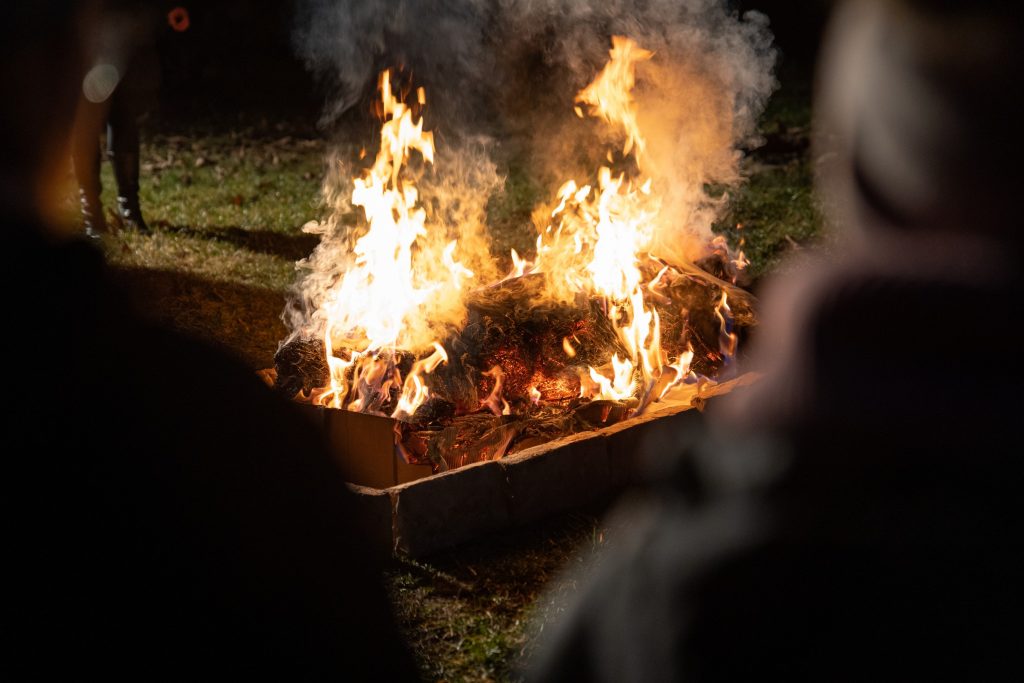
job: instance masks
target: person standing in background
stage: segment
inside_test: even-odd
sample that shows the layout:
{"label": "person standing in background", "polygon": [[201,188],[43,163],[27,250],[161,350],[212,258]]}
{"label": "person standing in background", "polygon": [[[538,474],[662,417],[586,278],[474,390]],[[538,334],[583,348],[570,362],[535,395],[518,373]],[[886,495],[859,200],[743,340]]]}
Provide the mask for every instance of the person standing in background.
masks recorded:
{"label": "person standing in background", "polygon": [[95,61],[88,65],[83,79],[72,148],[75,174],[78,184],[83,225],[86,235],[98,239],[109,230],[101,200],[101,151],[98,142],[102,129],[106,126],[106,153],[112,165],[117,186],[116,216],[121,228],[149,232],[139,201],[140,151],[140,125],[156,103],[161,77],[157,41],[158,34],[163,31],[183,32],[189,28],[189,15],[184,7],[164,8],[130,0],[118,0],[103,4],[90,52],[95,55]]}

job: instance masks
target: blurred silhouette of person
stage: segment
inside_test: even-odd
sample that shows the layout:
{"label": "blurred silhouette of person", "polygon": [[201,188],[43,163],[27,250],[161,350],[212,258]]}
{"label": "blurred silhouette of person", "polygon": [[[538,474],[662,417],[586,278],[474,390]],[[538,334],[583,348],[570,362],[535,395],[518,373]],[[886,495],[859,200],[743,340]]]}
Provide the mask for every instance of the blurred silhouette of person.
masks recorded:
{"label": "blurred silhouette of person", "polygon": [[350,493],[318,434],[292,404],[278,398],[238,361],[201,343],[136,318],[110,281],[101,254],[89,240],[63,238],[54,225],[54,196],[60,193],[83,68],[95,61],[83,41],[97,15],[94,4],[68,0],[40,0],[8,6],[1,28],[0,86],[5,94],[0,112],[0,220],[14,247],[7,252],[11,300],[5,346],[6,380],[18,398],[8,402],[3,482],[5,574],[3,679],[263,679],[412,680],[415,676],[411,659],[398,638],[381,582],[380,562],[359,529]]}
{"label": "blurred silhouette of person", "polygon": [[837,8],[828,37],[816,104],[820,150],[830,154],[821,179],[826,211],[846,236],[833,263],[808,264],[766,294],[755,365],[768,373],[757,386],[709,406],[704,434],[661,434],[648,455],[662,467],[647,488],[622,505],[611,525],[610,548],[589,576],[562,620],[546,628],[531,680],[645,681],[1019,679],[1024,671],[1018,654],[1024,571],[1024,468],[1019,447],[1024,375],[1022,319],[1021,138],[1024,35],[1018,9],[996,3],[852,0]]}
{"label": "blurred silhouette of person", "polygon": [[101,155],[98,141],[102,130],[106,127],[106,153],[111,163],[117,187],[116,215],[121,227],[142,232],[149,230],[142,213],[139,198],[140,156],[140,125],[156,103],[161,77],[157,41],[158,32],[186,31],[190,22],[186,8],[163,6],[167,3],[149,3],[136,0],[108,0],[104,4],[91,39],[94,44],[89,47],[95,58],[84,77],[72,151],[75,173],[79,186],[81,212],[84,230],[88,236],[98,238],[108,230],[101,200]]}

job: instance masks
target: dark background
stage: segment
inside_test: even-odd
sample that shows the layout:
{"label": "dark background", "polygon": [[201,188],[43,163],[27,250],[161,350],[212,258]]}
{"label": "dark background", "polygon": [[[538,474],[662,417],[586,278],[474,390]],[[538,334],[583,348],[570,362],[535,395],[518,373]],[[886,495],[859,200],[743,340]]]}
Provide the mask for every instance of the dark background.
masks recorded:
{"label": "dark background", "polygon": [[[191,20],[189,29],[181,34],[164,25],[159,40],[162,66],[160,103],[155,120],[167,124],[201,121],[230,123],[233,119],[288,119],[315,122],[319,117],[326,91],[307,70],[293,50],[294,17],[300,0],[255,5],[244,0],[205,0],[201,3],[185,4]],[[732,2],[740,13],[754,8],[768,15],[781,55],[779,74],[784,83],[792,80],[809,82],[824,26],[833,3],[823,0],[798,4],[787,0],[762,0],[757,2]]]}

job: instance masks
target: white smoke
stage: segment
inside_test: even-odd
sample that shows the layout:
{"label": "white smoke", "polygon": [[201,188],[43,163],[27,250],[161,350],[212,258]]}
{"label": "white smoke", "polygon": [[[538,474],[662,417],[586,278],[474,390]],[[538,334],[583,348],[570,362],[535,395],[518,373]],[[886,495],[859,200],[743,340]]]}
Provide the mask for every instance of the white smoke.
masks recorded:
{"label": "white smoke", "polygon": [[514,98],[526,105],[571,100],[605,62],[611,34],[627,35],[645,48],[659,52],[663,60],[709,74],[732,106],[735,140],[746,141],[765,102],[776,85],[772,72],[776,60],[766,17],[755,11],[739,16],[721,0],[302,0],[294,40],[298,53],[327,84],[332,94],[324,113],[329,120],[335,118],[369,94],[382,67],[402,67],[413,71],[418,84],[425,84],[437,119],[468,124],[462,113],[500,115],[508,110],[494,105]]}
{"label": "white smoke", "polygon": [[[727,186],[740,181],[740,150],[755,140],[757,119],[776,84],[773,71],[776,56],[766,16],[753,11],[740,16],[720,0],[302,0],[295,37],[295,48],[330,90],[323,120],[330,123],[358,104],[370,103],[379,71],[389,67],[401,69],[427,91],[426,128],[439,132],[438,163],[420,181],[423,199],[472,256],[474,269],[483,275],[492,267],[483,220],[486,200],[502,186],[496,160],[499,139],[506,155],[511,148],[553,198],[555,189],[568,178],[595,172],[608,147],[594,141],[611,135],[593,120],[581,121],[573,114],[573,98],[607,62],[611,35],[625,35],[656,55],[638,69],[636,97],[650,153],[644,171],[661,187],[664,199],[658,227],[658,255],[676,260],[697,258],[711,237],[711,226],[722,205],[705,191],[708,183]],[[285,317],[293,330],[309,332],[317,303],[309,292],[321,292],[346,268],[341,247],[350,228],[337,217],[348,214],[349,178],[341,174],[325,182],[325,199],[334,216],[315,229],[323,234],[321,246],[301,267],[306,271]]]}
{"label": "white smoke", "polygon": [[569,120],[573,95],[590,81],[607,59],[610,35],[624,35],[656,54],[652,60],[638,64],[636,97],[641,127],[649,142],[644,172],[655,180],[664,199],[656,233],[658,255],[677,261],[698,258],[712,235],[711,226],[722,207],[722,201],[708,196],[706,184],[730,186],[740,181],[741,149],[756,142],[757,120],[776,84],[773,72],[776,56],[766,16],[753,11],[740,16],[718,0],[507,0],[503,14],[519,45],[543,45],[543,59],[550,75],[544,86],[558,98],[542,106],[547,113],[536,118],[533,156],[553,179],[570,168],[573,173],[591,171],[608,147],[593,144],[595,129]]}

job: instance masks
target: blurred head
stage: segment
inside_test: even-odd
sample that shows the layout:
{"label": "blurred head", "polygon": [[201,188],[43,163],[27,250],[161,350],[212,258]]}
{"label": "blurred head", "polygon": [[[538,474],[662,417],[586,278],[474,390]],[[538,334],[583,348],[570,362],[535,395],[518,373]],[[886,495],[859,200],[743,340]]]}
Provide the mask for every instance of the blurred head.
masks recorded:
{"label": "blurred head", "polygon": [[72,0],[34,0],[5,4],[0,22],[0,48],[4,56],[0,64],[0,208],[4,214],[46,220],[48,206],[68,159],[68,142],[77,104],[81,74],[83,36],[93,14],[92,3]]}
{"label": "blurred head", "polygon": [[1019,250],[1022,240],[1015,225],[1021,191],[1024,113],[1020,76],[1024,62],[1024,32],[1014,3],[905,0],[846,0],[834,14],[819,74],[817,107],[820,146],[833,159],[823,172],[825,197],[838,207],[838,219],[848,219],[868,236],[873,230],[966,232],[988,236]]}

